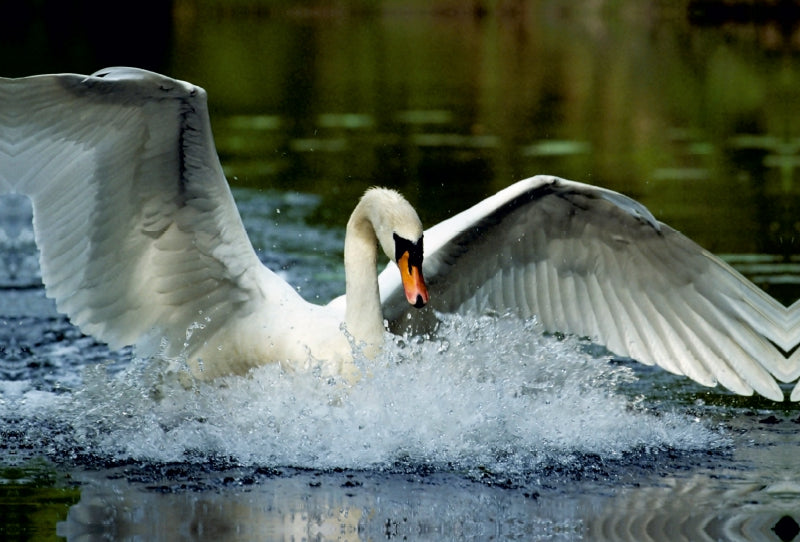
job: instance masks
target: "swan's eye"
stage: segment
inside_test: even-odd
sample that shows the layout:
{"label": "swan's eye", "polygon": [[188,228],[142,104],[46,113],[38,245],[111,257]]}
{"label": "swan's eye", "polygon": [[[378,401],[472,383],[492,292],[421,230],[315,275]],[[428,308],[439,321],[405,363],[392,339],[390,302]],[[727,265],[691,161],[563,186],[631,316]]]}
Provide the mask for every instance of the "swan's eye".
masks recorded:
{"label": "swan's eye", "polygon": [[408,263],[410,267],[416,267],[421,268],[423,260],[423,239],[421,236],[417,242],[413,242],[394,233],[393,236],[395,243],[395,261],[398,263],[405,253],[408,253]]}

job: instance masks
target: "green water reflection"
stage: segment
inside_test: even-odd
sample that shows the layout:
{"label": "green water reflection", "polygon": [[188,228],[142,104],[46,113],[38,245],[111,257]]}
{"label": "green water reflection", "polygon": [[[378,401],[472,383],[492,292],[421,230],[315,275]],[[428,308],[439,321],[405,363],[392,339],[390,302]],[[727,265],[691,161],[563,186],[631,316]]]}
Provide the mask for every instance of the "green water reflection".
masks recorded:
{"label": "green water reflection", "polygon": [[355,197],[370,183],[390,184],[408,192],[430,224],[520,178],[544,172],[615,188],[644,201],[659,216],[715,252],[789,254],[796,252],[798,190],[795,179],[800,147],[793,120],[798,118],[798,66],[789,38],[768,26],[691,27],[681,9],[636,9],[624,3],[607,14],[572,13],[547,2],[510,16],[492,12],[482,18],[420,14],[408,16],[392,12],[377,16],[226,18],[207,17],[199,8],[176,18],[172,74],[202,84],[209,92],[219,150],[235,183],[312,191],[325,194],[329,213],[323,221],[342,220]]}
{"label": "green water reflection", "polygon": [[0,537],[4,540],[58,540],[54,527],[58,521],[65,520],[70,507],[78,503],[80,496],[80,490],[69,485],[55,468],[40,460],[31,460],[22,465],[0,467]]}
{"label": "green water reflection", "polygon": [[419,207],[426,223],[433,223],[515,180],[543,172],[614,188],[640,199],[658,215],[716,253],[796,253],[798,190],[796,179],[800,144],[794,121],[799,118],[797,38],[790,23],[743,22],[698,26],[689,24],[690,15],[698,21],[696,2],[643,3],[619,1],[579,9],[564,1],[473,3],[482,9],[457,9],[449,2],[237,2],[233,4],[178,0],[166,11],[163,3],[144,3],[137,12],[156,37],[120,35],[116,38],[94,27],[106,14],[98,3],[87,2],[72,37],[53,36],[59,13],[47,2],[23,11],[29,23],[9,34],[0,62],[5,76],[50,71],[92,71],[104,64],[137,63],[199,84],[207,88],[220,152],[233,183],[321,193],[327,198],[323,222],[341,222],[359,193],[369,184],[388,184],[404,190]]}

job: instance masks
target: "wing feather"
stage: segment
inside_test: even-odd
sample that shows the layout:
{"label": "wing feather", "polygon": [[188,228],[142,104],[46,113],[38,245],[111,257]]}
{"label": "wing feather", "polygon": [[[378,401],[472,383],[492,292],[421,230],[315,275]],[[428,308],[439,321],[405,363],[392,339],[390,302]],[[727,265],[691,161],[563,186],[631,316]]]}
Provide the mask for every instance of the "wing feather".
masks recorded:
{"label": "wing feather", "polygon": [[[513,312],[525,317],[535,315],[547,330],[588,336],[615,352],[689,377],[708,386],[718,382],[737,393],[750,394],[754,391],[778,401],[784,397],[770,372],[782,380],[798,371],[769,340],[782,347],[800,342],[796,332],[800,319],[753,285],[732,268],[668,226],[657,221],[644,206],[618,193],[552,177],[540,176],[519,182],[425,232],[427,251],[423,269],[431,290],[431,309],[449,313],[469,308],[480,311]],[[400,295],[392,277],[383,272],[380,277],[385,313],[392,322],[404,322],[415,316],[399,303]]]}
{"label": "wing feather", "polygon": [[[199,340],[214,333],[226,321],[233,322],[269,302],[262,282],[274,276],[259,261],[247,237],[220,166],[211,135],[204,91],[198,87],[138,69],[109,69],[91,76],[63,74],[0,81],[5,116],[0,117],[7,131],[2,143],[3,189],[28,195],[33,202],[35,235],[41,252],[42,275],[48,294],[80,329],[116,347],[134,343],[150,355],[165,334],[169,343],[168,356],[183,350],[187,329],[198,329]],[[291,289],[279,279],[273,281],[279,294]]]}

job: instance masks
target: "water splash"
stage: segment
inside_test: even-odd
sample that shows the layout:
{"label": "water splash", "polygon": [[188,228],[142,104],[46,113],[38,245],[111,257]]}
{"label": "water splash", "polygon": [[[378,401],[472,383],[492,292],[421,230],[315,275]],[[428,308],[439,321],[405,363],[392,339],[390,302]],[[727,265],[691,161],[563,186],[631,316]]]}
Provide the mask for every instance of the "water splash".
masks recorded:
{"label": "water splash", "polygon": [[[10,455],[22,457],[24,449],[56,458],[100,458],[107,461],[189,462],[221,459],[239,464],[325,469],[424,469],[518,478],[547,469],[581,469],[594,458],[602,463],[653,450],[704,450],[727,446],[726,438],[688,415],[666,412],[653,413],[639,407],[630,393],[631,370],[591,354],[584,341],[546,335],[535,321],[507,317],[445,316],[433,337],[398,338],[387,334],[384,352],[376,361],[360,361],[364,377],[354,384],[325,378],[316,373],[287,372],[277,365],[260,368],[250,375],[184,387],[180,377],[165,370],[168,363],[131,359],[130,351],[112,352],[82,334],[57,313],[40,288],[3,290],[4,321],[0,322],[0,338],[9,338],[0,368],[0,429]],[[334,247],[341,247],[341,232],[307,227],[304,220],[319,204],[318,198],[242,191],[236,195],[262,258],[286,258],[268,262],[314,299],[324,301],[340,290],[342,267]],[[28,207],[12,228],[6,224],[0,245],[13,248],[18,256],[1,276],[35,281],[39,278]],[[273,227],[277,208],[281,209],[281,227]],[[319,248],[309,257],[308,245]],[[324,280],[314,275],[323,269]]]}
{"label": "water splash", "polygon": [[60,428],[49,436],[53,449],[78,451],[112,459],[156,462],[201,461],[217,457],[237,463],[322,469],[432,469],[519,478],[555,465],[567,468],[589,455],[612,461],[630,453],[658,449],[695,450],[725,446],[725,437],[682,414],[661,413],[657,416],[636,408],[616,387],[634,378],[629,369],[586,354],[579,340],[545,335],[537,323],[514,318],[445,316],[434,338],[400,338],[387,336],[384,354],[376,361],[360,361],[365,377],[351,384],[314,373],[289,373],[276,364],[258,369],[247,376],[183,387],[177,375],[164,373],[159,364],[137,361],[122,371],[113,374],[100,365],[86,370],[82,387],[67,395],[28,391],[25,416],[51,420],[47,426]]}

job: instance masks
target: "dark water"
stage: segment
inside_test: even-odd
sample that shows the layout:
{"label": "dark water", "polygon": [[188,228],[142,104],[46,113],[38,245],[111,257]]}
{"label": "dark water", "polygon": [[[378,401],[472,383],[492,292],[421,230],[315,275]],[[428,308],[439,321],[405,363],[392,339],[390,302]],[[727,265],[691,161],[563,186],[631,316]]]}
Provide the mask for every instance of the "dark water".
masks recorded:
{"label": "dark water", "polygon": [[[268,369],[219,389],[176,390],[155,398],[150,366],[80,335],[42,294],[26,203],[0,199],[0,391],[3,534],[12,539],[394,539],[678,539],[792,540],[799,520],[798,407],[708,390],[660,371],[595,356],[584,343],[544,337],[531,322],[452,321],[441,343],[395,345],[382,373],[343,397],[313,378],[290,379]],[[222,8],[176,1],[169,10],[143,4],[135,17],[155,29],[151,38],[109,31],[100,5],[68,13],[46,4],[24,9],[0,53],[3,76],[68,71],[88,73],[109,64],[140,65],[197,83],[208,90],[217,145],[252,240],[266,264],[282,272],[308,298],[324,301],[342,292],[341,231],[355,199],[371,184],[390,185],[407,194],[428,226],[522,177],[545,172],[620,190],[644,202],[657,216],[728,260],[787,305],[799,297],[798,242],[798,35],[790,19],[714,18],[697,3],[595,5],[579,9],[563,2],[502,3],[485,11],[439,6],[342,4],[318,9],[281,3]],[[481,346],[466,354],[462,342]]]}

